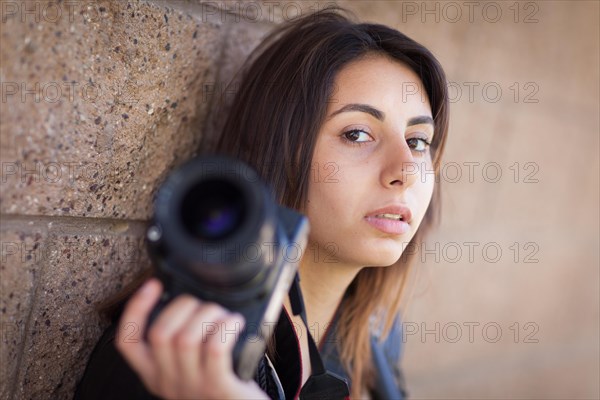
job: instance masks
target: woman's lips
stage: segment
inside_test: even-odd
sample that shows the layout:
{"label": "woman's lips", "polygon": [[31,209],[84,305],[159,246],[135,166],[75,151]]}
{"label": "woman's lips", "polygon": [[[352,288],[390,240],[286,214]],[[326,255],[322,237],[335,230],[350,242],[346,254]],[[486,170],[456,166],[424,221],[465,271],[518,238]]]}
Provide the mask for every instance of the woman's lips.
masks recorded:
{"label": "woman's lips", "polygon": [[365,220],[372,226],[383,232],[388,234],[401,235],[409,232],[412,219],[412,214],[409,207],[402,203],[397,202],[371,212],[365,216]]}
{"label": "woman's lips", "polygon": [[365,219],[367,223],[381,231],[385,233],[390,234],[401,235],[407,233],[410,229],[410,225],[406,222],[402,220],[398,220],[380,217],[372,216],[366,216]]}

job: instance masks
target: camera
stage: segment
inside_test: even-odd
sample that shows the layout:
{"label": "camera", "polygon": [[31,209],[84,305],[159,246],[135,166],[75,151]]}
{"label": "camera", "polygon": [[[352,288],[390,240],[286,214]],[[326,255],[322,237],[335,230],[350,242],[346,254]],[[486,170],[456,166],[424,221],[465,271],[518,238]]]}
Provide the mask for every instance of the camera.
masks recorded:
{"label": "camera", "polygon": [[202,156],[191,160],[170,174],[158,190],[154,205],[154,215],[146,232],[146,243],[157,277],[163,282],[164,294],[151,312],[147,327],[173,298],[185,292],[206,301],[215,302],[232,311],[243,315],[246,322],[233,350],[233,364],[235,373],[245,381],[253,377],[257,366],[265,351],[266,343],[278,320],[284,300],[296,275],[298,266],[307,242],[309,228],[308,219],[298,212],[278,205],[267,187],[252,168],[238,160],[223,156]]}

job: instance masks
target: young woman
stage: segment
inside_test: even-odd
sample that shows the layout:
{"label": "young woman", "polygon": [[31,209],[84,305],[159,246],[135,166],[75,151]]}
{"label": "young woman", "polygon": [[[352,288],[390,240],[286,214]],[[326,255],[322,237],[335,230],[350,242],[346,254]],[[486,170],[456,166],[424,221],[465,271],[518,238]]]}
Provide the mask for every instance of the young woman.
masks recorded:
{"label": "young woman", "polygon": [[[238,158],[254,167],[272,189],[279,204],[304,212],[310,223],[309,245],[298,267],[308,323],[327,369],[346,379],[352,399],[375,395],[380,384],[370,344],[376,338],[398,388],[405,395],[399,366],[400,348],[399,310],[401,297],[412,256],[403,250],[420,243],[434,223],[439,207],[438,171],[448,128],[448,103],[445,75],[437,60],[426,48],[397,31],[381,25],[353,23],[338,9],[328,9],[284,24],[256,49],[243,70],[241,83],[215,151]],[[256,380],[242,381],[232,372],[231,357],[234,335],[206,335],[203,323],[218,322],[222,330],[241,330],[242,318],[215,304],[203,302],[190,296],[179,296],[166,307],[149,329],[149,340],[114,340],[132,334],[124,330],[128,323],[138,324],[137,336],[143,333],[148,315],[163,291],[158,279],[150,279],[129,299],[111,336],[105,336],[93,355],[77,394],[82,398],[217,398],[311,397],[301,390],[311,375],[308,332],[300,318],[291,314],[289,300],[285,301],[274,344],[262,362]]]}

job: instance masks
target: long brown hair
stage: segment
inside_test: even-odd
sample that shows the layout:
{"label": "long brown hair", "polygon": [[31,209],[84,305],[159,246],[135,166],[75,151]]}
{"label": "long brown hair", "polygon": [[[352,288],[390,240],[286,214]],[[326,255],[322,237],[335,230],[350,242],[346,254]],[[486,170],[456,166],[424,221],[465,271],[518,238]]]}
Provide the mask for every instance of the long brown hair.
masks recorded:
{"label": "long brown hair", "polygon": [[[215,150],[243,160],[255,168],[272,189],[277,200],[283,205],[302,211],[305,206],[311,174],[311,166],[317,135],[324,120],[328,102],[331,97],[336,74],[348,63],[368,54],[381,54],[407,65],[419,76],[428,95],[434,118],[435,135],[430,147],[436,180],[433,196],[423,221],[407,247],[417,248],[431,228],[437,224],[440,205],[439,168],[448,129],[448,98],[445,74],[436,58],[424,47],[396,30],[377,24],[356,23],[346,10],[334,7],[285,23],[269,35],[253,52],[242,70],[239,85]],[[363,268],[348,289],[341,308],[337,331],[340,355],[352,378],[352,397],[360,397],[372,380],[372,368],[369,343],[371,318],[375,315],[382,329],[382,339],[387,336],[400,309],[401,299],[410,265],[416,252],[405,252],[396,265],[384,268]],[[377,287],[377,296],[373,296],[373,287]]]}

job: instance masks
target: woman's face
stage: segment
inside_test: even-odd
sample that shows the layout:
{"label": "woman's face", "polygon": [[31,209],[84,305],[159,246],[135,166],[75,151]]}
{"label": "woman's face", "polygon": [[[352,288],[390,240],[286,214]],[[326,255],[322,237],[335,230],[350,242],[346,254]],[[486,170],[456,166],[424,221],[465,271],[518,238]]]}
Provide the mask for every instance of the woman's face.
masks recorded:
{"label": "woman's face", "polygon": [[421,223],[432,196],[434,185],[433,169],[429,147],[434,133],[431,108],[419,77],[405,65],[382,56],[369,56],[344,67],[336,76],[334,92],[328,106],[326,119],[319,132],[313,157],[313,172],[309,187],[306,213],[311,224],[310,245],[324,250],[338,262],[356,266],[387,266],[396,262]]}

